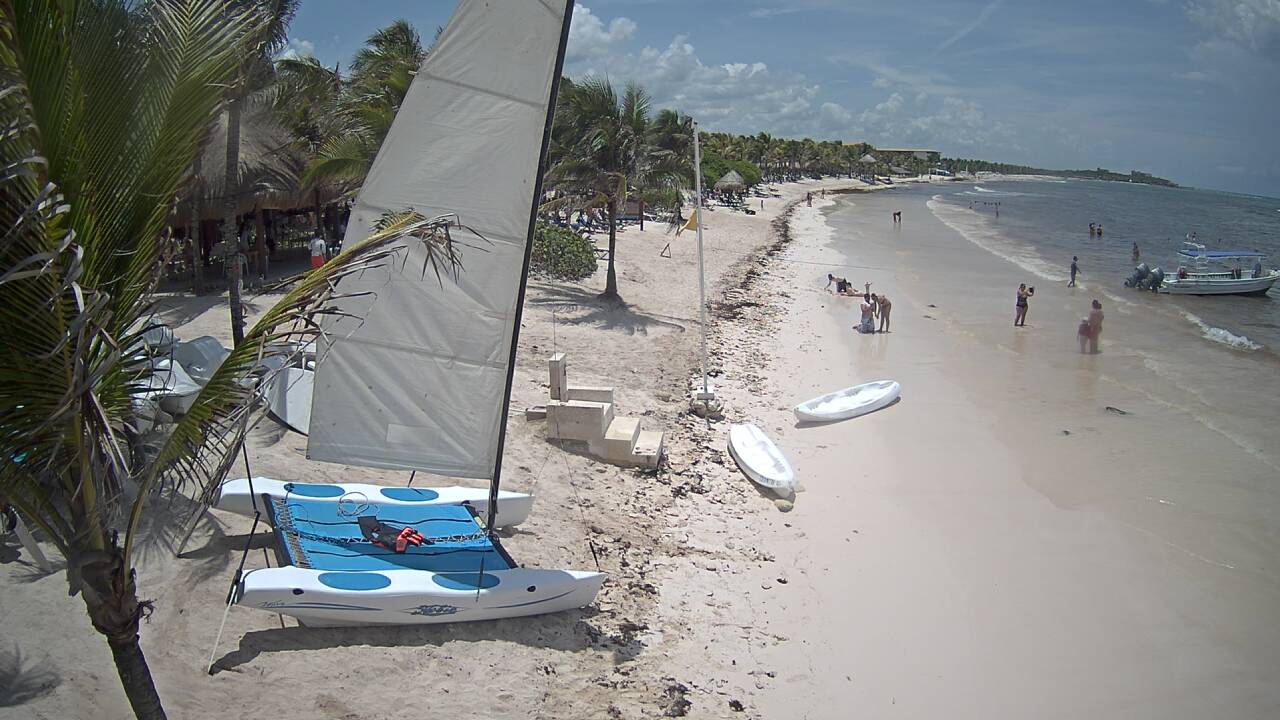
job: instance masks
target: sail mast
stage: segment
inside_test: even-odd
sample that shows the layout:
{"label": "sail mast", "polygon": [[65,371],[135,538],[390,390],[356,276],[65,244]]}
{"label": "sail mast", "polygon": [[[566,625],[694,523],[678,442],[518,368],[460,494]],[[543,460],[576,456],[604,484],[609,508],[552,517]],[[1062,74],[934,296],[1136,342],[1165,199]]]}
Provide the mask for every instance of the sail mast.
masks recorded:
{"label": "sail mast", "polygon": [[706,403],[714,398],[708,387],[707,361],[705,281],[702,212],[702,177],[700,163],[700,154],[699,131],[697,122],[693,121],[694,170],[695,174],[695,206],[699,277],[699,310],[701,334],[701,355],[702,393],[696,398]]}
{"label": "sail mast", "polygon": [[490,483],[488,507],[486,521],[486,531],[493,532],[497,509],[507,423],[514,380],[519,337],[534,237],[539,207],[542,197],[542,185],[561,76],[574,7],[574,0],[567,0],[552,79],[534,188],[534,192],[529,214],[528,229],[520,281],[515,309],[505,391],[499,425],[493,476]]}

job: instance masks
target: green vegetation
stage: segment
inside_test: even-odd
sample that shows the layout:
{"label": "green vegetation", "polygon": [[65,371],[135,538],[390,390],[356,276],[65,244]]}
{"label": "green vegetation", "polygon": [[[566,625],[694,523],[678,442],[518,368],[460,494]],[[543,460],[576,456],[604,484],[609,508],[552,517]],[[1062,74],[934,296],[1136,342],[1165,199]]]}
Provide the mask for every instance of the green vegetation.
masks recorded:
{"label": "green vegetation", "polygon": [[588,239],[569,229],[560,227],[544,222],[539,222],[536,226],[532,249],[531,268],[534,272],[556,278],[571,280],[580,280],[594,273],[598,265],[594,244]]}
{"label": "green vegetation", "polygon": [[1057,170],[963,158],[943,158],[938,165],[952,172],[990,172],[1013,175],[1042,175],[1058,177],[1102,180],[1148,184],[1169,187],[1179,187],[1172,181],[1135,170],[1128,173],[1118,173],[1102,168],[1091,170]]}

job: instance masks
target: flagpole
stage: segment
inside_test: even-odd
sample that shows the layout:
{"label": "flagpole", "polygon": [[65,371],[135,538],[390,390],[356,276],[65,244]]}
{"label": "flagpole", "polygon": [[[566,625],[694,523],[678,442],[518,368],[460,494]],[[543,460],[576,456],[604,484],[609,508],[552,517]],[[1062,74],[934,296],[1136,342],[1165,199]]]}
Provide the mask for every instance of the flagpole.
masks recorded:
{"label": "flagpole", "polygon": [[695,209],[699,275],[699,287],[700,297],[699,310],[701,333],[701,355],[702,391],[697,398],[705,403],[715,398],[709,389],[707,375],[706,307],[705,292],[705,278],[702,213],[702,177],[700,165],[700,154],[699,131],[696,121],[693,121],[694,166],[695,182]]}

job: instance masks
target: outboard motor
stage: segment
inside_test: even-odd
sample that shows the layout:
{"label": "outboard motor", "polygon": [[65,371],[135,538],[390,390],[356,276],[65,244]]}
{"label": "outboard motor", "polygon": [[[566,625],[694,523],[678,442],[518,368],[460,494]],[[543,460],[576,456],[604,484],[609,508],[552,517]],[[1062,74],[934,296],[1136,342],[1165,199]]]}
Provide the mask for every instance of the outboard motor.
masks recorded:
{"label": "outboard motor", "polygon": [[1140,263],[1124,282],[1125,287],[1140,287],[1141,282],[1148,276],[1149,272],[1148,266],[1144,263]]}
{"label": "outboard motor", "polygon": [[1148,289],[1154,292],[1158,291],[1163,282],[1164,276],[1163,270],[1158,267],[1152,270],[1148,278]]}

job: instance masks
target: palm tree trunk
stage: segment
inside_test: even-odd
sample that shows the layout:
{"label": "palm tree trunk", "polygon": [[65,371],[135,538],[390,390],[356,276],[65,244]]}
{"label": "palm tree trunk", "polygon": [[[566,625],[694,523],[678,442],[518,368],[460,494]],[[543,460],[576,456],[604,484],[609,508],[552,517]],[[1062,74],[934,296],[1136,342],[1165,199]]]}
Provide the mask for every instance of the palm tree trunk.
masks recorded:
{"label": "palm tree trunk", "polygon": [[257,263],[255,269],[260,279],[264,281],[267,275],[268,265],[266,238],[266,234],[265,211],[261,208],[260,204],[255,204],[256,246]]}
{"label": "palm tree trunk", "polygon": [[240,127],[243,102],[241,98],[234,98],[228,106],[227,144],[222,237],[229,252],[225,261],[231,264],[227,274],[233,338],[234,345],[239,346],[244,340],[244,321],[240,290],[242,275],[238,231],[235,220],[240,187],[239,166]]}
{"label": "palm tree trunk", "polygon": [[94,628],[105,636],[112,652],[123,689],[138,720],[165,720],[166,716],[139,642],[138,631],[141,618],[151,611],[151,602],[140,602],[137,597],[133,570],[128,568],[120,548],[113,536],[104,551],[87,551],[84,556],[96,559],[82,564],[81,574],[83,582],[81,591]]}
{"label": "palm tree trunk", "polygon": [[607,274],[606,289],[600,297],[604,299],[619,299],[615,267],[616,247],[616,220],[617,202],[616,198],[610,198],[608,205],[609,241],[609,256],[607,268]]}
{"label": "palm tree trunk", "polygon": [[204,292],[203,269],[202,207],[201,209],[202,189],[200,178],[202,171],[202,153],[197,152],[193,164],[193,178],[190,189],[191,196],[190,201],[191,205],[192,225],[194,229],[193,234],[188,234],[191,245],[193,276],[193,291],[197,296]]}

